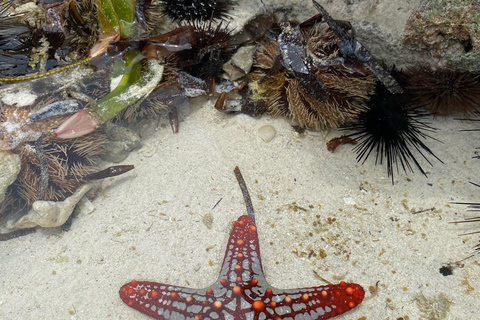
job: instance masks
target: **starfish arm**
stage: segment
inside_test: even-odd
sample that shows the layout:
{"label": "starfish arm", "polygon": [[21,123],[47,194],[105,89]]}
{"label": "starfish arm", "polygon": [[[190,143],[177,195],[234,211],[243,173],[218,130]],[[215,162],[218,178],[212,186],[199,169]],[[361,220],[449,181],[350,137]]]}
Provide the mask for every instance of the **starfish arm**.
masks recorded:
{"label": "starfish arm", "polygon": [[172,320],[176,319],[191,320],[195,320],[195,316],[201,316],[202,319],[206,316],[223,306],[223,299],[218,299],[214,297],[213,288],[197,289],[188,288],[153,282],[132,280],[131,282],[122,286],[120,290],[120,296],[124,303],[137,310],[153,318],[163,320]]}
{"label": "starfish arm", "polygon": [[259,242],[258,238],[257,229],[253,220],[250,216],[244,215],[232,223],[233,227],[229,237],[222,267],[219,277],[219,281],[227,281],[224,285],[231,288],[235,286],[248,286],[251,280],[255,278],[264,278],[260,256]]}
{"label": "starfish arm", "polygon": [[294,319],[301,313],[304,320],[323,320],[331,318],[344,313],[354,308],[360,304],[364,297],[364,290],[359,284],[342,282],[338,284],[298,289],[282,290],[272,288],[272,297],[271,299],[276,307],[264,310],[268,313],[267,318],[271,316],[273,320],[278,318],[285,319]]}
{"label": "starfish arm", "polygon": [[133,280],[120,289],[120,297],[129,306],[153,318],[161,320],[194,320],[205,319],[236,320],[275,319],[292,320],[301,315],[304,320],[326,320],[349,311],[359,305],[364,297],[364,290],[359,284],[341,282],[340,284],[306,288],[281,290],[279,289],[255,285],[254,290],[228,290],[222,283],[218,282],[208,289],[193,289],[152,282]]}

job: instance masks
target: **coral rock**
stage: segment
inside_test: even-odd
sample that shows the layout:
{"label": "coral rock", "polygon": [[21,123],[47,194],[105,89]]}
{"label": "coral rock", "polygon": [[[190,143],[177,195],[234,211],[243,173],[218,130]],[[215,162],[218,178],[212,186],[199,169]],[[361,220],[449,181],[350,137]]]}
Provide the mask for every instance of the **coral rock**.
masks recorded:
{"label": "coral rock", "polygon": [[90,184],[86,184],[77,189],[77,190],[74,194],[63,201],[56,202],[54,201],[37,201],[33,203],[32,208],[27,215],[24,216],[9,226],[8,227],[13,230],[17,229],[32,228],[37,226],[46,227],[59,227],[65,223],[73,212],[77,204],[82,198],[92,187]]}
{"label": "coral rock", "polygon": [[6,188],[15,181],[19,172],[21,168],[21,163],[19,155],[14,154],[7,152],[0,151],[0,204],[4,200]]}

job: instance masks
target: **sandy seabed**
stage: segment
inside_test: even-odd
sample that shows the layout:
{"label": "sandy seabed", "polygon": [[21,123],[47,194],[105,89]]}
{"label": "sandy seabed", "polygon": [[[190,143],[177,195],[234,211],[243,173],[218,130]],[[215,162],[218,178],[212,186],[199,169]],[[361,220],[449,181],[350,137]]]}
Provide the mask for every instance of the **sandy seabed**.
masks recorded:
{"label": "sandy seabed", "polygon": [[[0,243],[0,318],[4,320],[33,319],[149,319],[121,302],[118,292],[120,287],[132,279],[153,281],[197,288],[205,287],[215,282],[221,266],[232,221],[246,213],[244,201],[233,172],[234,166],[239,166],[249,188],[256,214],[264,272],[271,285],[280,289],[324,285],[313,272],[334,283],[341,281],[356,282],[367,288],[378,284],[378,293],[339,319],[479,319],[480,254],[456,264],[471,253],[479,237],[458,235],[475,229],[470,225],[453,225],[448,222],[463,219],[468,213],[465,207],[450,203],[456,201],[480,201],[477,188],[468,181],[478,182],[479,160],[472,159],[479,135],[458,131],[474,125],[449,118],[432,121],[440,130],[433,135],[443,143],[429,140],[428,144],[444,163],[432,159],[433,167],[422,161],[429,178],[418,173],[397,175],[393,186],[384,166],[375,165],[373,156],[363,166],[357,163],[351,146],[342,146],[334,153],[327,151],[325,141],[341,134],[337,131],[296,133],[285,119],[254,118],[244,115],[228,116],[213,109],[214,99],[196,99],[180,126],[180,133],[173,134],[165,119],[145,125],[141,131],[144,137],[142,148],[134,151],[123,163],[136,165],[133,171],[103,182],[92,212],[82,211],[73,222],[70,231],[40,229],[36,233]],[[258,128],[266,124],[274,126],[278,134],[267,144],[258,137]],[[451,304],[445,318],[434,315],[432,310],[439,312],[449,300]],[[438,270],[447,265],[453,266],[453,274],[445,277]],[[436,210],[416,214],[412,212],[432,207]],[[431,301],[430,305],[418,301]]]}

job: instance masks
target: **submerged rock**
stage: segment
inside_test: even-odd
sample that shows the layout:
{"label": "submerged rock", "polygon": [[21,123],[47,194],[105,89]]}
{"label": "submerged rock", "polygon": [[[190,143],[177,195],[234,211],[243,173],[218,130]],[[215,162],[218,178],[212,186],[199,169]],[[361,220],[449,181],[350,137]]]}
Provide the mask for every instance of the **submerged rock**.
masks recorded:
{"label": "submerged rock", "polygon": [[15,181],[19,172],[20,172],[21,166],[20,156],[9,152],[0,151],[0,204],[4,200],[7,187]]}
{"label": "submerged rock", "polygon": [[82,198],[92,187],[89,183],[78,188],[74,194],[63,201],[46,201],[40,200],[34,202],[28,214],[7,226],[12,231],[18,229],[32,228],[37,226],[44,227],[59,227],[65,223],[73,212],[77,204]]}
{"label": "submerged rock", "polygon": [[480,65],[478,62],[480,58],[480,2],[469,0],[433,0],[431,1],[425,1],[410,17],[406,24],[404,44],[423,54],[427,53],[431,57],[438,60],[439,64],[449,67],[461,67],[473,71],[480,71]]}
{"label": "submerged rock", "polygon": [[238,49],[238,51],[234,54],[230,60],[225,63],[222,67],[228,77],[228,79],[234,81],[246,76],[250,71],[253,65],[253,57],[255,50],[255,46],[246,46]]}
{"label": "submerged rock", "polygon": [[131,150],[138,148],[141,144],[141,139],[139,135],[131,129],[116,125],[112,123],[106,123],[105,127],[105,131],[108,137],[108,141],[104,145],[105,152],[101,156],[102,159],[106,161],[117,163],[121,162],[127,158]]}

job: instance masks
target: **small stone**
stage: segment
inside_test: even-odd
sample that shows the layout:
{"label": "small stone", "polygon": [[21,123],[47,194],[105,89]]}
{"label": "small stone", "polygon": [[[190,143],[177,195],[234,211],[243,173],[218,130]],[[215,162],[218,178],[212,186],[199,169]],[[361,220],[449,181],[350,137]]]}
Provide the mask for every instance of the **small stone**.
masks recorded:
{"label": "small stone", "polygon": [[345,197],[347,198],[343,198],[345,204],[348,205],[356,205],[356,203],[354,199],[350,197]]}
{"label": "small stone", "polygon": [[117,163],[121,162],[126,159],[130,152],[132,150],[139,147],[141,143],[141,139],[139,135],[131,129],[119,126],[112,123],[106,123],[105,128],[105,132],[107,133],[108,139],[104,146],[105,152],[101,156],[102,159],[106,161]]}
{"label": "small stone", "polygon": [[210,213],[208,213],[203,216],[202,221],[207,228],[210,229],[212,228],[213,222],[213,215]]}
{"label": "small stone", "polygon": [[253,63],[253,57],[255,50],[256,46],[246,46],[240,48],[232,57],[229,61],[224,64],[222,68],[226,73],[228,75],[228,79],[233,80],[231,81],[237,80],[245,76],[249,72],[252,67]]}
{"label": "small stone", "polygon": [[0,151],[0,204],[4,200],[6,188],[15,181],[19,172],[21,168],[21,161],[19,155],[8,152]]}
{"label": "small stone", "polygon": [[275,137],[276,133],[276,131],[274,127],[270,125],[264,125],[258,129],[258,134],[259,136],[263,141],[268,143],[269,142]]}

